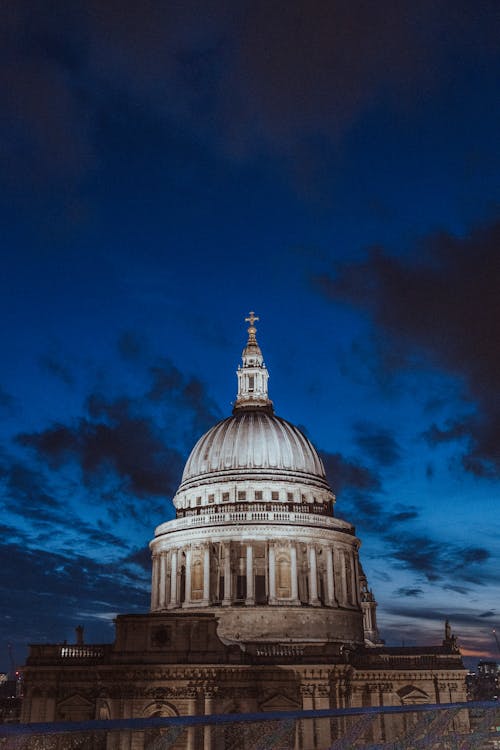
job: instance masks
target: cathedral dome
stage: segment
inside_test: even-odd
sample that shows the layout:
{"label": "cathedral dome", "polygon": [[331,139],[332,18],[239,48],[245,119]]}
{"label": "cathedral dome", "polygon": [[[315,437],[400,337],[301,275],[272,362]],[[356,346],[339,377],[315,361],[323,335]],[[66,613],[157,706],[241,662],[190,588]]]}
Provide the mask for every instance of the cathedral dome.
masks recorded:
{"label": "cathedral dome", "polygon": [[255,316],[250,312],[247,343],[242,354],[242,364],[237,369],[238,391],[233,410],[233,415],[219,422],[200,438],[194,447],[186,463],[180,486],[174,499],[174,504],[179,511],[201,506],[229,504],[268,503],[285,502],[300,505],[314,505],[328,513],[333,506],[334,497],[327,482],[323,464],[313,445],[298,428],[274,414],[273,404],[268,395],[268,372],[256,337]]}
{"label": "cathedral dome", "polygon": [[183,473],[182,483],[216,472],[237,472],[248,469],[286,471],[311,475],[317,478],[325,479],[325,471],[321,460],[316,450],[298,428],[283,419],[260,410],[242,410],[242,411],[218,423],[200,438],[190,454]]}

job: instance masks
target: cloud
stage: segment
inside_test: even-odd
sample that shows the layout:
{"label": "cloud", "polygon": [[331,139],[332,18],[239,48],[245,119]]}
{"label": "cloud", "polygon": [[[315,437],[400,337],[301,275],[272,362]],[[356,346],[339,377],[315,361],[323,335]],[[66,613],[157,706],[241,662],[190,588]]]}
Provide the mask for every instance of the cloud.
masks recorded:
{"label": "cloud", "polygon": [[342,493],[345,489],[354,490],[362,490],[368,492],[380,490],[381,484],[379,476],[372,470],[359,462],[352,460],[346,458],[339,453],[329,453],[322,451],[321,456],[329,483],[334,488],[336,493]]}
{"label": "cloud", "polygon": [[168,131],[190,133],[193,140],[208,142],[229,156],[240,158],[264,149],[291,154],[298,171],[306,172],[314,161],[311,146],[315,139],[333,141],[346,132],[380,96],[393,106],[418,104],[435,88],[448,83],[451,63],[468,59],[472,40],[476,57],[495,59],[494,5],[483,1],[479,13],[466,2],[422,0],[417,6],[412,2],[368,4],[357,0],[324,4],[296,0],[272,4],[261,0],[248,5],[219,0],[208,4],[193,0],[166,6],[152,1],[80,0],[70,3],[57,0],[48,15],[43,3],[33,0],[10,3],[3,20],[0,41],[2,52],[2,131],[7,171],[28,183],[29,177],[75,187],[100,166],[99,142],[110,111],[126,102],[129,121],[137,110],[149,112]]}
{"label": "cloud", "polygon": [[407,569],[422,575],[430,582],[445,581],[449,579],[483,585],[487,582],[488,576],[482,565],[490,560],[491,556],[490,551],[483,547],[473,546],[464,547],[459,545],[448,543],[409,531],[400,531],[397,535],[391,532],[385,535],[384,539],[388,544],[387,555],[401,564]]}
{"label": "cloud", "polygon": [[420,588],[403,587],[398,589],[393,594],[398,597],[402,597],[415,598],[423,596],[423,590]]}
{"label": "cloud", "polygon": [[218,408],[208,394],[204,383],[198,378],[193,376],[187,377],[170,361],[166,359],[161,359],[149,369],[151,385],[146,397],[154,404],[158,404],[167,400],[174,402],[178,411],[191,415],[193,432],[198,435],[209,429],[219,417],[219,412]]}
{"label": "cloud", "polygon": [[[343,517],[346,517],[358,527],[368,531],[385,535],[387,530],[416,519],[420,515],[414,506],[394,506],[383,497],[383,489],[381,479],[378,473],[358,460],[347,458],[339,453],[328,453],[324,451],[320,453],[329,483],[337,495],[337,509]],[[386,446],[384,430],[382,434],[383,452],[377,439],[376,452],[382,454],[383,463],[389,456],[391,463],[395,458],[395,452],[390,438]],[[373,449],[370,440],[369,450]],[[378,432],[376,438],[382,433]]]}
{"label": "cloud", "polygon": [[43,521],[60,523],[62,506],[60,500],[47,491],[45,479],[40,472],[21,461],[4,457],[0,468],[4,487],[2,505],[5,511],[30,520],[35,519],[39,522]]}
{"label": "cloud", "polygon": [[73,385],[75,381],[74,375],[69,367],[59,358],[56,355],[47,353],[39,358],[40,367],[69,386]]}
{"label": "cloud", "polygon": [[105,612],[122,611],[124,601],[129,612],[148,611],[148,594],[146,582],[130,574],[126,562],[118,560],[112,565],[104,565],[88,557],[74,553],[66,555],[3,541],[0,545],[0,564],[3,572],[0,581],[0,596],[3,603],[3,611],[10,614],[9,620],[0,619],[0,642],[12,641],[16,647],[16,658],[21,661],[28,642],[61,642],[66,638],[71,641],[74,637],[74,629],[82,620],[82,612],[87,612],[87,618],[83,623],[86,627],[88,639],[109,642],[112,638],[112,631],[99,615]]}
{"label": "cloud", "polygon": [[420,243],[415,256],[393,257],[381,248],[372,249],[367,257],[358,263],[338,264],[332,273],[316,277],[314,283],[321,293],[330,299],[350,304],[370,314],[375,324],[384,334],[386,346],[406,355],[406,361],[399,361],[398,368],[408,367],[416,356],[423,356],[432,364],[461,379],[468,397],[476,405],[476,414],[467,414],[442,426],[433,424],[424,437],[432,444],[460,438],[467,442],[462,458],[465,470],[477,475],[500,476],[500,403],[498,399],[498,385],[500,378],[500,266],[498,259],[500,244],[500,221],[495,221],[472,231],[467,237],[457,237],[443,232],[429,236]]}
{"label": "cloud", "polygon": [[0,386],[0,411],[9,416],[14,414],[16,402],[13,396],[6,391]]}
{"label": "cloud", "polygon": [[[165,358],[148,365],[145,349],[137,360],[135,353],[131,362],[137,369],[137,378],[143,385],[144,392],[132,395],[110,396],[102,389],[92,391],[85,399],[83,414],[62,422],[53,423],[37,431],[19,434],[15,438],[16,445],[31,452],[22,461],[6,456],[4,468],[8,493],[7,504],[10,511],[33,518],[39,509],[39,518],[55,523],[60,512],[60,505],[69,490],[60,484],[64,481],[74,484],[73,492],[84,493],[90,502],[98,500],[114,522],[129,518],[142,527],[146,516],[162,513],[168,516],[173,512],[167,501],[173,496],[181,476],[186,447],[191,448],[195,439],[216,421],[218,411],[201,380],[183,374]],[[119,345],[132,343],[122,337]],[[130,348],[125,347],[125,353],[130,355]]]}
{"label": "cloud", "polygon": [[127,361],[136,362],[141,360],[146,351],[146,345],[144,339],[136,331],[126,331],[120,334],[117,345],[118,351],[122,358]]}
{"label": "cloud", "polygon": [[151,554],[149,548],[145,547],[134,551],[129,554],[126,559],[127,562],[138,566],[149,573],[151,569]]}
{"label": "cloud", "polygon": [[46,460],[51,467],[56,468],[75,460],[82,472],[82,477],[87,484],[98,482],[108,473],[113,473],[124,481],[124,489],[140,497],[155,495],[168,496],[173,493],[182,467],[182,459],[177,451],[169,448],[157,427],[151,419],[134,413],[134,406],[129,399],[123,398],[109,402],[99,394],[91,394],[87,403],[89,416],[78,419],[69,425],[57,424],[39,432],[19,435],[17,439],[20,445],[34,449],[40,458]]}
{"label": "cloud", "polygon": [[400,458],[400,452],[398,444],[393,434],[390,430],[384,429],[364,421],[356,422],[354,427],[355,433],[355,442],[362,451],[374,461],[382,466],[390,466],[396,463]]}

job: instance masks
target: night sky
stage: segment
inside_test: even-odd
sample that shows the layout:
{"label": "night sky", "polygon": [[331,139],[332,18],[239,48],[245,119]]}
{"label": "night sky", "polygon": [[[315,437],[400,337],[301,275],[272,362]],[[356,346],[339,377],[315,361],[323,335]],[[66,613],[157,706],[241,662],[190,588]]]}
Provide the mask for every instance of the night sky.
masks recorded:
{"label": "night sky", "polygon": [[8,642],[20,664],[28,643],[73,641],[75,625],[84,624],[86,640],[111,641],[115,613],[146,611],[149,605],[149,543],[155,526],[173,516],[171,501],[193,442],[217,420],[230,414],[249,309],[260,316],[257,335],[270,373],[270,394],[279,415],[302,427],[322,455],[337,500],[336,514],[354,523],[362,542],[362,561],[377,598],[381,634],[390,645],[440,643],[447,617],[466,656],[496,656],[492,627],[500,628],[499,578],[500,560],[500,251],[498,119],[498,2],[454,0],[237,2],[128,0],[18,0],[3,4],[0,31],[1,360],[0,377],[0,669],[8,669]]}

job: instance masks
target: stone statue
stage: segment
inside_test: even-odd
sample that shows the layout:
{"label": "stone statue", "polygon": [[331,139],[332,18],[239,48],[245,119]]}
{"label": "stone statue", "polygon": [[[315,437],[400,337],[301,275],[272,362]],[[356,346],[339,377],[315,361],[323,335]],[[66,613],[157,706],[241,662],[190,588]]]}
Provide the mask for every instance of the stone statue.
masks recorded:
{"label": "stone statue", "polygon": [[76,644],[79,645],[83,645],[84,641],[83,638],[84,628],[82,625],[78,625],[75,629],[76,633]]}

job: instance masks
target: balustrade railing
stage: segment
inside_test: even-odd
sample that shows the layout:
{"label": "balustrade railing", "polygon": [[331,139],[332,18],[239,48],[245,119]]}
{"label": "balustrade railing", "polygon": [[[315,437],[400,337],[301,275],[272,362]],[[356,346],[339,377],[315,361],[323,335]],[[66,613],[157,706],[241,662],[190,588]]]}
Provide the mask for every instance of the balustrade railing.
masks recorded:
{"label": "balustrade railing", "polygon": [[312,513],[280,511],[260,510],[239,511],[229,510],[224,512],[199,514],[177,518],[160,526],[157,532],[164,533],[195,527],[208,526],[217,526],[238,523],[276,523],[311,526],[328,528],[333,530],[337,529],[344,533],[353,533],[350,527],[339,522],[336,518]]}

